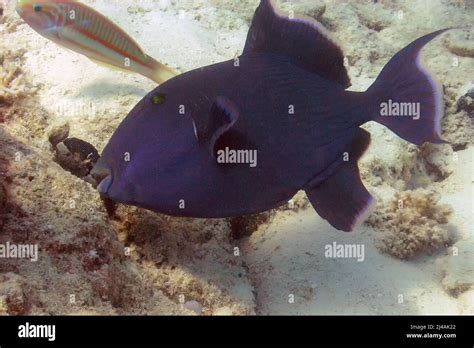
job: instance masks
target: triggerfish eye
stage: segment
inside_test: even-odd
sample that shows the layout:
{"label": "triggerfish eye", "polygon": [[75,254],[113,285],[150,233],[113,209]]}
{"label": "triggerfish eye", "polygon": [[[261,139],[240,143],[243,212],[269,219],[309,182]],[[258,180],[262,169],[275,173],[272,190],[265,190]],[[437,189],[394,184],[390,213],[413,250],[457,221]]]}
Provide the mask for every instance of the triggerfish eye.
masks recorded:
{"label": "triggerfish eye", "polygon": [[151,97],[151,102],[155,105],[160,105],[164,103],[166,99],[166,98],[165,94],[161,93],[157,93]]}
{"label": "triggerfish eye", "polygon": [[42,10],[42,6],[39,4],[35,4],[34,7],[33,7],[36,12],[40,12]]}

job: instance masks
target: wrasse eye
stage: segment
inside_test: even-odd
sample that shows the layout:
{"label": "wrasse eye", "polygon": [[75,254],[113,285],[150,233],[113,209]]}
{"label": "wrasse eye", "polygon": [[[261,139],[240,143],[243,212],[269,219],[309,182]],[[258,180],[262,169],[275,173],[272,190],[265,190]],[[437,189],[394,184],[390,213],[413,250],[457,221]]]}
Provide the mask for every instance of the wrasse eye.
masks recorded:
{"label": "wrasse eye", "polygon": [[33,6],[34,10],[34,11],[39,12],[42,10],[42,6],[40,4],[36,4]]}
{"label": "wrasse eye", "polygon": [[152,104],[157,105],[161,105],[165,102],[166,98],[166,95],[162,93],[155,93],[151,98],[151,100]]}

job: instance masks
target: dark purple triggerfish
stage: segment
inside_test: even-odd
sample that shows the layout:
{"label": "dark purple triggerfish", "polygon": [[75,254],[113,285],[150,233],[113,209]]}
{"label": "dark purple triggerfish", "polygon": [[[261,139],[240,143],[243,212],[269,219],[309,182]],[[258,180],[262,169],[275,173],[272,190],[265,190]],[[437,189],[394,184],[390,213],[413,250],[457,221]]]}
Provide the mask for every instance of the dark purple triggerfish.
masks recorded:
{"label": "dark purple triggerfish", "polygon": [[443,143],[440,134],[440,120],[443,108],[440,90],[420,64],[420,52],[423,46],[445,30],[441,30],[417,39],[393,57],[367,92],[346,91],[350,84],[341,49],[332,41],[322,26],[310,18],[288,17],[277,11],[270,0],[262,0],[254,16],[243,53],[239,58],[184,73],[163,83],[140,101],[116,130],[92,172],[102,196],[113,201],[141,207],[172,216],[208,218],[234,217],[262,212],[286,204],[298,190],[304,190],[316,211],[338,230],[350,231],[368,215],[374,200],[362,183],[358,168],[358,160],[370,144],[370,134],[359,126],[372,120],[385,125],[403,139],[418,145],[428,142]]}

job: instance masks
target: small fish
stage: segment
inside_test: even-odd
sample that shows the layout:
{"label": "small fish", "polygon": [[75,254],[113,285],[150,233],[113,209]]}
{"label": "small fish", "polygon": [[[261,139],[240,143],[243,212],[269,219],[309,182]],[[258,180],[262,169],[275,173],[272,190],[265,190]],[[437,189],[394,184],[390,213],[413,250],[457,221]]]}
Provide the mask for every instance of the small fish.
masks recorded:
{"label": "small fish", "polygon": [[178,74],[174,70],[160,63],[145,53],[133,39],[119,27],[103,15],[84,4],[76,1],[60,0],[19,0],[16,10],[26,23],[41,35],[57,44],[84,55],[99,64],[131,72],[135,72],[151,79],[160,84]]}
{"label": "small fish", "polygon": [[[370,145],[370,134],[359,126],[370,121],[381,123],[409,142],[420,145],[425,142],[444,143],[440,135],[440,121],[443,111],[441,90],[420,64],[420,53],[423,47],[434,38],[447,30],[441,30],[419,38],[396,54],[388,63],[370,88],[364,92],[347,91],[350,81],[344,63],[344,55],[321,25],[309,18],[293,17],[278,12],[270,0],[262,0],[255,14],[243,53],[239,58],[184,73],[159,86],[138,103],[115,132],[92,171],[101,195],[114,201],[142,207],[169,215],[208,218],[232,217],[257,213],[286,204],[298,190],[304,190],[316,211],[334,227],[343,231],[351,231],[368,216],[375,201],[364,186],[359,174],[358,161]],[[410,110],[416,110],[416,115],[409,115]],[[390,112],[382,110],[390,104]],[[391,109],[400,104],[402,108]]]}

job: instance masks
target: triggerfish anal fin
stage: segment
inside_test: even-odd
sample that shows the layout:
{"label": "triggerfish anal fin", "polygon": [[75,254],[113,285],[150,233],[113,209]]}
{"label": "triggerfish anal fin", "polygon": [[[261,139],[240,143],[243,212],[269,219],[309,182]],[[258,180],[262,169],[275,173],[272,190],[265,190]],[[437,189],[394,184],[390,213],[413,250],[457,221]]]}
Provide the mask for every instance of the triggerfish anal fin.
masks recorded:
{"label": "triggerfish anal fin", "polygon": [[305,191],[311,203],[320,216],[328,221],[331,225],[340,230],[348,232],[352,230],[369,215],[375,202],[373,198],[364,186],[361,180],[357,163],[359,158],[361,157],[370,144],[370,134],[359,127],[351,145],[351,150],[349,154],[349,161],[343,162],[334,174],[324,181],[313,187],[306,187]]}
{"label": "triggerfish anal fin", "polygon": [[339,46],[331,40],[326,30],[314,19],[301,16],[291,16],[287,13],[283,13],[278,11],[271,0],[262,0],[255,14],[247,39],[243,54],[255,52],[265,52],[285,55],[290,58],[293,63],[324,78],[335,81],[346,88],[351,85],[344,63],[344,56]]}

